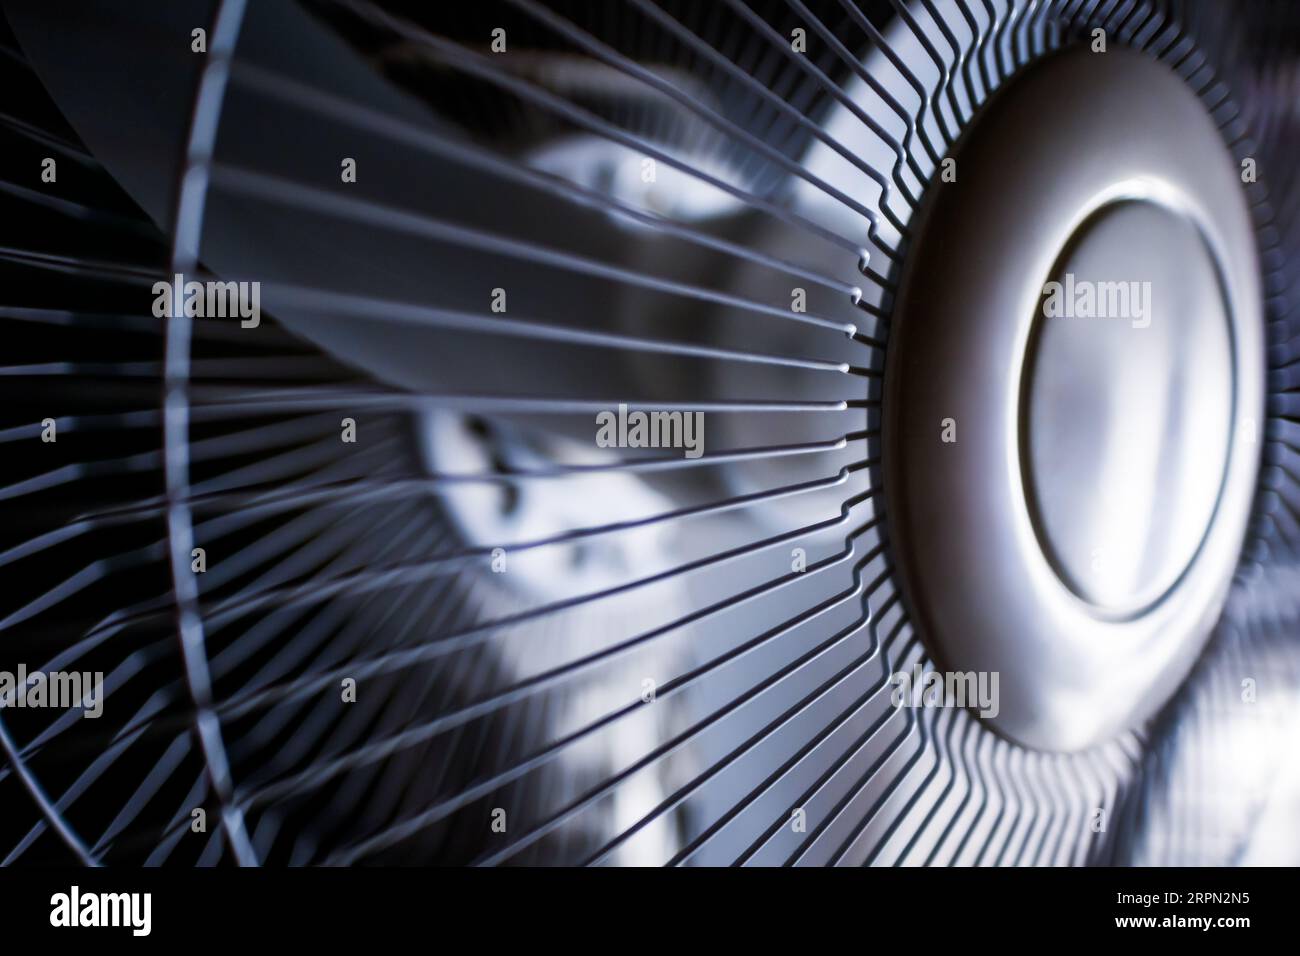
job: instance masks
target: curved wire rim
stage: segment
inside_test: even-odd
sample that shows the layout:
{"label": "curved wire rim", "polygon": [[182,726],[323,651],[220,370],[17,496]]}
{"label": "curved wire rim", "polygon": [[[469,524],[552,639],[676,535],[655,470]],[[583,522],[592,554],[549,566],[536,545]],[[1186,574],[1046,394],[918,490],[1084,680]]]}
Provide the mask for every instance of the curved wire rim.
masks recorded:
{"label": "curved wire rim", "polygon": [[[240,866],[256,865],[259,860],[246,831],[243,809],[234,802],[228,759],[219,721],[212,707],[211,681],[197,584],[189,566],[194,538],[189,499],[189,402],[188,389],[192,327],[176,301],[166,321],[163,389],[164,461],[169,557],[177,615],[177,628],[187,685],[195,706],[194,723],[210,781],[219,802],[224,833]],[[210,31],[210,43],[196,87],[180,180],[177,187],[170,261],[172,274],[185,275],[197,267],[212,158],[233,56],[247,8],[247,0],[218,0]]]}

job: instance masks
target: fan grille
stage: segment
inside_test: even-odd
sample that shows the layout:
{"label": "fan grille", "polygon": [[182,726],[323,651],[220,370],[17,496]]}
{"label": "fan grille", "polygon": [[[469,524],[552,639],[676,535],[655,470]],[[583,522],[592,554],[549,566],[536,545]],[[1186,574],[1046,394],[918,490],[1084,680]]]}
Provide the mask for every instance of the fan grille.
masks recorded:
{"label": "fan grille", "polygon": [[[1246,811],[1220,842],[1209,810],[1178,802],[1220,780],[1187,752],[1222,753],[1229,739],[1280,739],[1286,707],[1241,707],[1240,680],[1275,674],[1274,705],[1297,690],[1292,572],[1300,539],[1291,276],[1297,191],[1281,176],[1294,145],[1294,10],[1269,2],[1235,17],[1215,5],[1109,0],[854,3],[508,2],[466,10],[353,0],[281,8],[221,0],[194,81],[165,218],[124,192],[43,91],[13,35],[1,38],[9,87],[0,133],[24,170],[59,156],[59,181],[39,191],[28,175],[3,182],[5,294],[0,314],[15,356],[5,370],[5,415],[3,663],[105,672],[105,717],[5,708],[0,717],[0,853],[6,861],[141,863],[783,863],[1032,864],[1231,862],[1242,858],[1272,777],[1265,771],[1216,792]],[[987,98],[1031,62],[1088,41],[1094,28],[1171,66],[1201,98],[1236,158],[1256,160],[1261,178],[1247,187],[1265,271],[1271,367],[1262,488],[1228,612],[1187,689],[1153,724],[1081,755],[1034,753],[993,735],[966,711],[895,709],[889,675],[932,664],[899,599],[879,489],[879,377],[909,221],[942,158]],[[617,407],[705,414],[705,454],[589,454],[594,414]],[[254,330],[224,319],[146,316],[149,286],[173,276],[261,281],[268,313]],[[830,116],[849,115],[893,160],[881,169],[841,142]],[[342,64],[333,80],[285,40],[286,23]],[[627,158],[654,160],[667,194],[625,182]],[[190,23],[177,16],[156,43],[188,52]],[[405,356],[371,350],[398,328],[411,336]],[[836,167],[873,186],[850,195],[830,180]],[[884,107],[864,112],[848,89],[868,88]],[[358,158],[357,183],[338,182],[342,156]],[[512,52],[498,57],[488,43],[499,26]],[[39,441],[45,418],[57,420],[58,443]],[[488,307],[498,286],[512,303],[504,314]],[[806,31],[808,56],[791,49],[793,30]],[[791,312],[791,289],[806,293],[807,312]],[[205,549],[207,571],[192,573],[193,547]],[[345,417],[359,440],[340,442]]]}

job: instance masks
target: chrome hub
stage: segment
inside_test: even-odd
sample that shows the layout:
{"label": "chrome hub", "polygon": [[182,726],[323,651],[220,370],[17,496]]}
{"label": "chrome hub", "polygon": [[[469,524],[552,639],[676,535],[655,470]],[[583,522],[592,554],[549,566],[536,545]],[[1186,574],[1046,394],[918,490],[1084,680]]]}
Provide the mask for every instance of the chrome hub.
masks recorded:
{"label": "chrome hub", "polygon": [[993,99],[955,149],[957,181],[933,183],[902,278],[886,376],[885,488],[906,594],[922,636],[942,669],[1000,672],[1001,702],[993,727],[1026,745],[1055,751],[1085,748],[1149,717],[1185,677],[1220,612],[1243,538],[1255,487],[1264,391],[1264,343],[1254,236],[1236,165],[1202,104],[1175,74],[1142,54],[1116,50],[1062,54],[1034,66]]}

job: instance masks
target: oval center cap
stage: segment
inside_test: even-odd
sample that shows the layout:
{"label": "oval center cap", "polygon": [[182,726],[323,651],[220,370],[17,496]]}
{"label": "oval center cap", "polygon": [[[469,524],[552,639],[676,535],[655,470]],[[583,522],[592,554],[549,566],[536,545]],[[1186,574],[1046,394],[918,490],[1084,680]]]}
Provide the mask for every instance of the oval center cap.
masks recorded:
{"label": "oval center cap", "polygon": [[1173,587],[1198,551],[1213,518],[1229,458],[1234,387],[1230,318],[1214,259],[1194,223],[1166,207],[1145,201],[1122,201],[1102,207],[1082,224],[1067,244],[1045,289],[1027,357],[1021,403],[1022,455],[1026,492],[1042,548],[1065,584],[1081,599],[1111,615],[1140,613]]}

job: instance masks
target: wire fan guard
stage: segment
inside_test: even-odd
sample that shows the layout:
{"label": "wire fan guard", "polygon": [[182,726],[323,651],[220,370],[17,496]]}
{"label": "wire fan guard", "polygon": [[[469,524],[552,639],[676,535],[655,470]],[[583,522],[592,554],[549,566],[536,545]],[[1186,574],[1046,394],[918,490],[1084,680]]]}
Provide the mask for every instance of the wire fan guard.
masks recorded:
{"label": "wire fan guard", "polygon": [[[467,8],[402,2],[9,3],[3,36],[3,189],[4,461],[0,669],[103,671],[105,713],[12,708],[0,710],[0,857],[7,862],[190,864],[1030,864],[1251,862],[1269,853],[1260,828],[1278,819],[1276,761],[1295,725],[1298,516],[1294,275],[1296,14],[1290,5],[1091,0],[506,1]],[[1260,179],[1246,186],[1263,268],[1270,369],[1261,481],[1246,546],[1221,624],[1184,688],[1151,723],[1077,755],[1030,751],[994,734],[967,710],[895,708],[890,675],[934,666],[901,597],[879,485],[881,382],[897,284],[917,209],[953,145],[992,94],[1038,60],[1091,42],[1095,30],[1168,66],[1198,95],[1234,157],[1257,162]],[[593,446],[596,414],[616,408],[704,415],[704,453]],[[186,279],[261,282],[261,323],[149,313],[154,282]],[[1256,707],[1240,703],[1245,678],[1269,685]],[[56,183],[31,172],[56,157]]]}

